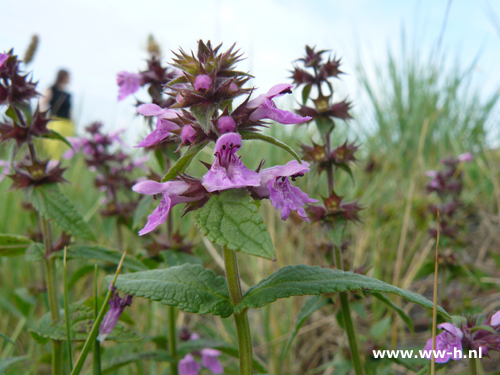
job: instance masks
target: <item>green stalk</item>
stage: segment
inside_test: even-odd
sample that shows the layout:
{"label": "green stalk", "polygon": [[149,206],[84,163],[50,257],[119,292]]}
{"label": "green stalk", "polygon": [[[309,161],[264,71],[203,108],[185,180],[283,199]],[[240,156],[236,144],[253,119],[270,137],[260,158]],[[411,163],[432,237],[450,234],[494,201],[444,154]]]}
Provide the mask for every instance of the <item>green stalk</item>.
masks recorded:
{"label": "green stalk", "polygon": [[[51,257],[52,249],[52,238],[50,224],[47,220],[42,217],[41,219],[42,223],[43,235],[46,254],[45,260],[46,270],[46,276],[47,290],[52,323],[55,324],[59,322],[60,318],[57,300],[55,277],[55,260]],[[52,375],[63,375],[63,364],[62,341],[52,340],[52,345],[53,349],[52,356]]]}
{"label": "green stalk", "polygon": [[63,267],[63,283],[64,305],[65,318],[66,324],[67,344],[68,356],[69,354],[70,369],[73,370],[73,354],[72,349],[71,326],[71,322],[69,304],[69,295],[67,284],[67,249],[65,246],[64,250]]}
{"label": "green stalk", "polygon": [[[352,360],[356,375],[363,375],[364,372],[360,355],[357,342],[356,335],[354,327],[351,316],[349,303],[348,298],[348,294],[345,292],[341,292],[340,297],[341,307],[345,330],[347,334],[351,355]],[[340,246],[336,246],[334,243],[337,268],[342,269],[343,271],[343,267],[342,256]]]}
{"label": "green stalk", "polygon": [[470,357],[470,374],[473,375],[477,375],[477,365],[476,358]]}
{"label": "green stalk", "polygon": [[[248,309],[244,309],[240,314],[233,313],[237,331],[239,349],[240,367],[240,375],[253,375],[252,345],[249,324],[247,313]],[[236,252],[224,248],[224,256],[226,277],[233,306],[236,306],[242,299],[242,293]]]}
{"label": "green stalk", "polygon": [[170,369],[171,375],[178,375],[178,359],[177,354],[176,331],[176,310],[175,306],[168,306],[168,337],[169,351],[171,355],[174,359],[174,361],[170,363]]}
{"label": "green stalk", "polygon": [[[100,342],[95,339],[93,347],[93,369],[94,375],[101,375],[101,363]],[[97,264],[95,264],[94,281],[95,290],[94,291],[95,298],[94,299],[94,325],[97,319],[99,310],[98,303],[98,285],[97,281],[98,275],[98,271]]]}

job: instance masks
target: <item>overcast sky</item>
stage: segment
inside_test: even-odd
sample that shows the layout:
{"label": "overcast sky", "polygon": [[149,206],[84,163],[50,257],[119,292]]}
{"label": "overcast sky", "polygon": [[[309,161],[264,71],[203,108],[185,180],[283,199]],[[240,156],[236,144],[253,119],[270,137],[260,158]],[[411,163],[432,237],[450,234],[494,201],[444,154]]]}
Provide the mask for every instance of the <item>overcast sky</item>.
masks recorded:
{"label": "overcast sky", "polygon": [[[386,60],[388,45],[396,51],[400,50],[401,31],[404,26],[408,36],[428,52],[440,35],[448,0],[380,0],[320,1],[266,0],[241,1],[217,0],[166,1],[154,0],[132,1],[116,0],[1,0],[0,25],[0,51],[12,48],[22,56],[34,32],[40,36],[40,45],[34,62],[31,66],[42,91],[51,84],[58,68],[67,68],[72,74],[71,91],[74,95],[75,117],[80,128],[93,120],[101,119],[111,129],[122,128],[140,128],[138,119],[133,120],[133,99],[117,102],[116,72],[121,70],[136,71],[144,67],[146,39],[151,32],[161,44],[166,60],[171,58],[170,49],[193,49],[200,38],[224,43],[228,47],[235,41],[248,58],[240,67],[256,76],[253,84],[264,90],[277,83],[287,82],[291,61],[302,55],[305,44],[316,45],[321,48],[330,49],[343,58],[344,69],[348,74],[343,88],[358,105],[362,102],[354,70],[355,63],[361,56],[364,65],[370,67]],[[481,57],[476,69],[477,81],[485,84],[484,91],[491,92],[500,84],[500,37],[488,17],[488,4],[484,1],[454,0],[451,5],[446,31],[442,43],[453,61],[457,55],[465,66],[482,50]],[[490,1],[492,8],[500,16],[500,1]],[[137,138],[137,131],[130,131],[127,139]]]}

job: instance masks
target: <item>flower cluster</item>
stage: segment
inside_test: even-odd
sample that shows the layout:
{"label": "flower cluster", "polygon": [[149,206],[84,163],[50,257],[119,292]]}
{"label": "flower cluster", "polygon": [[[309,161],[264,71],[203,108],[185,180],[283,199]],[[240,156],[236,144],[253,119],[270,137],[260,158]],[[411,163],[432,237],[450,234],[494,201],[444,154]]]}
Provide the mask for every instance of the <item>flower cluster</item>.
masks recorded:
{"label": "flower cluster", "polygon": [[[168,142],[175,142],[179,148],[199,146],[203,147],[211,141],[215,142],[213,163],[207,164],[208,172],[200,179],[182,173],[174,166],[178,177],[161,183],[154,181],[142,181],[132,188],[136,192],[153,196],[162,195],[159,205],[149,217],[146,226],[140,231],[141,235],[151,232],[159,225],[165,222],[172,207],[181,203],[187,203],[186,212],[200,208],[211,196],[227,189],[247,188],[255,199],[269,198],[276,209],[281,210],[281,219],[286,220],[292,211],[296,211],[303,219],[308,220],[303,205],[317,201],[311,198],[290,183],[310,170],[307,162],[292,161],[283,166],[277,166],[261,170],[262,163],[256,172],[246,167],[238,154],[243,145],[243,136],[247,136],[268,125],[264,120],[272,120],[282,124],[297,124],[311,119],[278,108],[273,100],[280,96],[291,93],[292,85],[280,84],[273,87],[266,93],[250,100],[253,89],[242,88],[250,77],[247,73],[234,70],[234,65],[241,60],[241,54],[232,47],[226,52],[220,52],[220,45],[214,48],[200,41],[197,55],[185,53],[182,49],[176,55],[173,65],[181,72],[177,78],[169,82],[165,92],[177,101],[167,109],[153,103],[140,105],[136,110],[144,116],[157,118],[155,130],[139,143],[137,147],[152,147]],[[243,103],[231,111],[231,101],[242,95],[247,95]]]}
{"label": "flower cluster", "polygon": [[[463,318],[459,327],[452,323],[443,323],[437,326],[445,331],[436,336],[436,346],[435,350],[442,351],[443,356],[436,356],[436,363],[446,363],[451,359],[456,360],[461,359],[463,355],[457,355],[463,351],[468,356],[468,350],[475,350],[477,354],[480,350],[483,356],[489,356],[489,351],[500,351],[500,311],[497,311],[485,321],[482,315],[474,317]],[[432,351],[433,342],[432,338],[427,341],[423,351]]]}
{"label": "flower cluster", "polygon": [[[125,224],[129,224],[131,220],[138,201],[128,193],[136,181],[133,177],[133,173],[136,168],[144,170],[147,159],[143,157],[133,158],[129,155],[123,152],[119,147],[125,145],[119,136],[122,131],[118,131],[106,134],[102,130],[103,124],[99,122],[95,122],[85,128],[89,137],[79,137],[69,138],[74,150],[68,150],[63,157],[68,158],[73,157],[74,153],[81,151],[84,155],[87,166],[92,170],[97,172],[95,180],[95,184],[105,195],[104,203],[106,206],[102,212],[103,216],[115,216]],[[129,199],[124,199],[126,195]]]}
{"label": "flower cluster", "polygon": [[[204,348],[204,349],[191,352],[192,353],[186,355],[183,359],[179,361],[178,368],[180,375],[198,375],[202,368],[203,367],[209,370],[214,374],[223,374],[223,367],[218,358],[222,353],[220,351],[210,348]],[[199,339],[199,336],[195,333],[191,333],[184,329],[181,333],[180,337],[182,341],[195,341]],[[201,365],[196,361],[195,357],[201,357]]]}
{"label": "flower cluster", "polygon": [[[427,191],[431,193],[435,192],[439,198],[440,204],[429,204],[429,210],[437,220],[439,211],[439,224],[440,236],[446,237],[451,240],[456,239],[461,228],[460,221],[460,209],[463,205],[460,200],[460,196],[463,185],[462,181],[463,175],[461,170],[464,163],[472,161],[472,155],[469,153],[464,153],[455,158],[450,158],[442,159],[441,162],[444,166],[443,170],[437,171],[427,171],[426,174],[430,179],[427,185]],[[433,237],[437,237],[437,229],[432,227],[429,231]]]}

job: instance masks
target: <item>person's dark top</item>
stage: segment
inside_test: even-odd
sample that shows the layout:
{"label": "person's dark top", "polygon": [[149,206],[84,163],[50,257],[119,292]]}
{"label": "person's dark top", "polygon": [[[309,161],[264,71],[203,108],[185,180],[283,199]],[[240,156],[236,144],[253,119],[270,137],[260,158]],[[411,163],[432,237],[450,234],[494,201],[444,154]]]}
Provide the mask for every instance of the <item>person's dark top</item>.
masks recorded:
{"label": "person's dark top", "polygon": [[51,115],[57,117],[66,119],[70,119],[71,101],[71,95],[64,91],[59,90],[55,85],[51,89],[52,93],[52,97],[50,101]]}

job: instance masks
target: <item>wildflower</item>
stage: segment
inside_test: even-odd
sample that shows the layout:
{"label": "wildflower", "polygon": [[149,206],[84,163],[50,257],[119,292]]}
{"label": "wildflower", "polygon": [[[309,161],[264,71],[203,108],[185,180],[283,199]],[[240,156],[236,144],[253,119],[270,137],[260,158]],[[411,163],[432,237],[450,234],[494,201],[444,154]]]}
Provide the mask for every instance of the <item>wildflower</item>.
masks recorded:
{"label": "wildflower", "polygon": [[497,311],[495,314],[494,313],[490,319],[490,324],[495,327],[498,326],[500,326],[500,311]]}
{"label": "wildflower", "polygon": [[182,143],[186,144],[188,143],[192,143],[196,140],[197,136],[197,134],[193,127],[189,125],[187,125],[182,128],[181,137]]}
{"label": "wildflower", "polygon": [[230,132],[234,132],[235,128],[235,123],[234,119],[230,116],[223,116],[218,119],[217,124],[218,129],[219,129],[222,134]]}
{"label": "wildflower", "polygon": [[197,76],[194,82],[194,87],[196,91],[204,91],[209,89],[212,83],[212,79],[207,75],[204,74]]}
{"label": "wildflower", "polygon": [[201,350],[202,360],[202,366],[208,369],[214,374],[222,374],[223,372],[223,368],[220,362],[217,357],[221,355],[221,352],[217,350],[209,348],[208,348]]}
{"label": "wildflower", "polygon": [[457,157],[458,161],[463,162],[470,162],[472,161],[472,157],[471,153],[463,153]]}
{"label": "wildflower", "polygon": [[109,302],[110,308],[107,313],[102,322],[99,329],[99,334],[97,338],[98,341],[103,342],[106,338],[114,329],[118,321],[126,306],[130,306],[132,302],[132,295],[127,294],[123,299],[120,297],[115,288],[110,285],[110,290],[111,288],[113,294]]}
{"label": "wildflower", "polygon": [[164,183],[149,180],[135,184],[132,189],[136,192],[143,194],[155,196],[158,194],[163,194],[159,205],[148,217],[148,221],[146,225],[139,233],[139,235],[143,235],[152,231],[158,226],[165,222],[170,211],[177,204],[190,202],[198,200],[204,197],[201,193],[194,196],[189,196],[183,195],[189,192],[191,186],[187,181],[178,180],[168,181]]}
{"label": "wildflower", "polygon": [[284,84],[279,84],[274,86],[265,94],[263,94],[248,102],[246,106],[249,109],[255,109],[250,116],[250,121],[257,121],[263,119],[269,119],[282,124],[298,124],[313,119],[310,117],[302,117],[291,112],[284,110],[278,109],[272,99],[291,93],[291,89],[294,85]]}
{"label": "wildflower", "polygon": [[4,63],[9,57],[9,55],[7,54],[0,53],[0,68],[2,67]]}
{"label": "wildflower", "polygon": [[256,172],[252,171],[245,167],[236,153],[241,146],[242,142],[240,135],[236,133],[227,133],[218,138],[215,146],[215,150],[214,154],[216,158],[209,171],[203,176],[202,185],[210,192],[250,186],[259,186],[261,176]]}
{"label": "wildflower", "polygon": [[178,117],[178,115],[176,111],[168,109],[164,109],[155,104],[143,104],[137,108],[137,112],[145,116],[156,116],[158,117],[156,129],[151,133],[142,141],[135,147],[150,147],[162,141],[170,135],[170,131],[176,130],[180,129],[178,125],[168,119],[174,119]]}
{"label": "wildflower", "polygon": [[[443,323],[437,326],[445,331],[436,336],[436,345],[435,350],[440,351],[445,354],[442,356],[436,356],[435,361],[437,363],[447,363],[450,359],[457,360],[463,357],[460,355],[455,356],[455,349],[462,352],[462,341],[464,334],[461,329],[450,323]],[[432,351],[433,341],[432,337],[427,342],[423,350],[426,351]]]}
{"label": "wildflower", "polygon": [[197,362],[196,362],[194,358],[191,354],[187,354],[183,359],[179,361],[178,367],[179,373],[181,375],[198,375],[198,374],[201,369],[201,365]]}
{"label": "wildflower", "polygon": [[133,73],[129,73],[124,71],[117,72],[117,83],[119,87],[119,91],[118,100],[120,101],[124,99],[130,95],[138,91],[142,83],[142,79],[140,74]]}
{"label": "wildflower", "polygon": [[307,194],[303,192],[297,187],[290,184],[289,177],[293,180],[297,177],[302,177],[305,173],[309,171],[309,164],[303,161],[301,164],[294,160],[282,166],[276,166],[262,170],[260,173],[261,177],[260,186],[253,190],[261,197],[269,197],[271,203],[277,210],[281,210],[281,216],[282,220],[286,220],[289,216],[291,211],[296,211],[304,220],[309,221],[307,216],[303,207],[305,204],[319,202],[315,199],[309,198]]}

